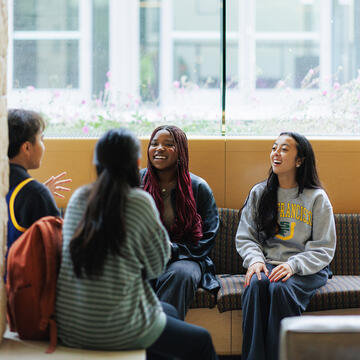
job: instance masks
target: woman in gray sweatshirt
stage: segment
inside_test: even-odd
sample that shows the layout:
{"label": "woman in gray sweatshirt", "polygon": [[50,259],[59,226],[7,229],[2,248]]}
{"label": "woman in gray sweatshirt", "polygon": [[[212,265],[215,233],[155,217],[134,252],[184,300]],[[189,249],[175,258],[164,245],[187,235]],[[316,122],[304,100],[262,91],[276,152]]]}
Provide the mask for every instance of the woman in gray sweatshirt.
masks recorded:
{"label": "woman in gray sweatshirt", "polygon": [[335,223],[331,204],[318,178],[313,150],[308,140],[302,135],[290,132],[280,134],[273,146],[270,155],[271,168],[267,181],[257,184],[252,188],[243,208],[236,238],[236,248],[243,260],[244,267],[248,269],[245,278],[245,289],[242,300],[243,320],[243,337],[242,360],[278,359],[279,333],[281,320],[286,317],[300,315],[306,308],[316,290],[325,284],[331,273],[329,265],[334,255],[336,243]]}

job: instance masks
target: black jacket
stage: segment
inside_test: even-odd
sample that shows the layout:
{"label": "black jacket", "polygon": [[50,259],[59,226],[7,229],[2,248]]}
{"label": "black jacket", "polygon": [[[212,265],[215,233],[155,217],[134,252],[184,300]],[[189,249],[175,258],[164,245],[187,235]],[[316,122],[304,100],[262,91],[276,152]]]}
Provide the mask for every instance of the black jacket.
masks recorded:
{"label": "black jacket", "polygon": [[[203,236],[201,240],[196,244],[188,242],[181,243],[177,242],[172,244],[172,253],[171,262],[188,259],[198,262],[201,268],[202,274],[201,287],[209,291],[216,292],[220,286],[218,281],[215,276],[215,268],[213,262],[209,256],[215,242],[215,238],[219,228],[219,217],[214,197],[211,189],[204,179],[191,173],[192,188],[198,212],[202,219],[202,226]],[[173,207],[176,215],[176,189],[174,189],[171,195]],[[140,172],[142,184],[147,170],[143,168]]]}
{"label": "black jacket", "polygon": [[[38,181],[34,180],[29,183],[24,187],[21,190],[16,197],[14,207],[15,217],[20,226],[27,228],[31,226],[37,220],[45,216],[60,216],[60,214],[53,197],[47,187]],[[10,164],[9,187],[11,189],[17,185],[22,181],[30,177],[29,173],[22,166],[14,164]]]}

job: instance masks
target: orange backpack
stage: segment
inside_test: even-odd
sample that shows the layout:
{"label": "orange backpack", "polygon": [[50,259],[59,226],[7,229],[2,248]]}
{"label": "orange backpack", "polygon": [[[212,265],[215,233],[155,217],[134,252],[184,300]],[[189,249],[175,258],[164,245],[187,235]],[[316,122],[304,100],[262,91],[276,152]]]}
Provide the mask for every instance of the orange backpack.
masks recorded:
{"label": "orange backpack", "polygon": [[7,261],[7,278],[6,287],[8,299],[7,308],[8,321],[10,326],[10,330],[18,332],[20,338],[26,340],[51,340],[47,353],[54,352],[57,342],[57,334],[55,318],[56,283],[61,260],[62,242],[62,227],[63,221],[60,217],[48,216],[38,220],[19,237],[10,248]]}

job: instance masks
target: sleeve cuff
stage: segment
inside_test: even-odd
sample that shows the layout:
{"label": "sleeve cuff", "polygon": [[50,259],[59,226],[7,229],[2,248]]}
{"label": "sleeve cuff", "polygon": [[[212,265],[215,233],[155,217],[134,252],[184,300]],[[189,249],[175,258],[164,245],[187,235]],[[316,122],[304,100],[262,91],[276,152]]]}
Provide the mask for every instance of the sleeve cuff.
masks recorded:
{"label": "sleeve cuff", "polygon": [[249,261],[249,263],[247,267],[248,268],[255,263],[261,263],[266,264],[265,260],[263,259],[265,258],[259,257],[251,259],[251,261]]}
{"label": "sleeve cuff", "polygon": [[299,273],[298,272],[298,268],[297,270],[296,262],[294,261],[289,260],[291,261],[287,261],[287,263],[291,268],[293,272],[293,274]]}
{"label": "sleeve cuff", "polygon": [[179,248],[177,244],[173,243],[171,243],[171,259],[177,259],[179,255]]}

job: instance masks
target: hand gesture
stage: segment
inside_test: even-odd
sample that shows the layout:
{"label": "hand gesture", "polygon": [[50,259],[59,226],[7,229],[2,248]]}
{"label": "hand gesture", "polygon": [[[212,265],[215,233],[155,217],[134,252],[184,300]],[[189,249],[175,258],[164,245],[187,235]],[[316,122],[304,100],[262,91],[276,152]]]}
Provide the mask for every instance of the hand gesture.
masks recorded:
{"label": "hand gesture", "polygon": [[72,179],[68,179],[58,180],[67,174],[65,173],[67,172],[63,172],[56,176],[52,176],[47,180],[44,183],[45,187],[46,185],[50,191],[53,195],[54,196],[56,196],[60,198],[64,198],[64,195],[60,194],[59,191],[70,191],[70,188],[64,187],[60,185],[67,183],[72,182]]}
{"label": "hand gesture", "polygon": [[255,272],[257,275],[258,280],[261,280],[261,272],[264,272],[267,277],[269,272],[268,270],[263,262],[257,262],[253,264],[248,268],[248,269],[245,276],[245,282],[244,287],[247,287],[250,283],[251,278]]}
{"label": "hand gesture", "polygon": [[275,267],[272,271],[269,277],[270,282],[278,282],[281,278],[283,283],[284,282],[288,280],[294,273],[292,269],[289,264],[285,263],[284,263]]}

